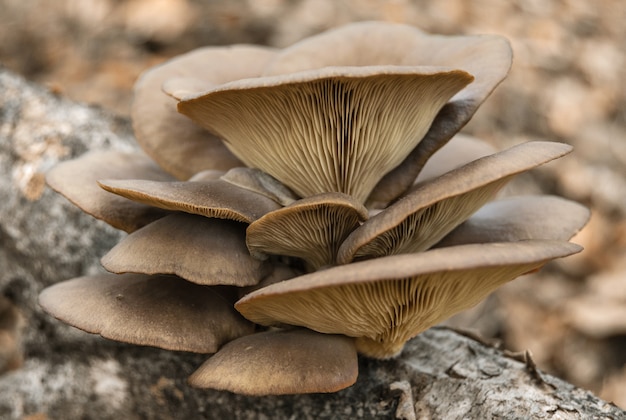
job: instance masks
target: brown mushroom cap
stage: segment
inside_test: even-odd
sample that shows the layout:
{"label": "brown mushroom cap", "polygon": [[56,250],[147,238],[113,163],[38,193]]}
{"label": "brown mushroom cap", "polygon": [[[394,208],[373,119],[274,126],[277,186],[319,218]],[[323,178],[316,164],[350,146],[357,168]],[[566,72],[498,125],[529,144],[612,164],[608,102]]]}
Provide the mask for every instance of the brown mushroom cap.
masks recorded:
{"label": "brown mushroom cap", "polygon": [[360,203],[349,196],[339,193],[325,193],[299,200],[288,206],[269,213],[249,225],[246,237],[246,242],[251,254],[258,258],[265,258],[268,254],[285,255],[304,259],[314,269],[318,269],[323,266],[335,264],[335,259],[338,247],[353,230],[359,226],[361,222],[367,219],[368,215],[367,209]]}
{"label": "brown mushroom cap", "polygon": [[582,247],[568,242],[544,241],[522,241],[524,242],[462,245],[431,250],[421,253],[391,256],[330,268],[271,285],[253,292],[239,300],[234,306],[247,318],[262,325],[286,324],[303,326],[319,332],[357,337],[357,350],[365,355],[380,358],[391,357],[400,351],[406,341],[428,328],[458,312],[473,306],[499,286],[518,276],[540,267],[550,260],[579,252]]}
{"label": "brown mushroom cap", "polygon": [[496,154],[481,158],[448,173],[415,189],[382,212],[372,217],[360,227],[353,231],[339,249],[337,259],[341,265],[352,261],[386,255],[422,251],[432,246],[486,203],[515,175],[562,156],[573,149],[569,145],[550,142],[527,142]]}
{"label": "brown mushroom cap", "polygon": [[62,162],[51,169],[46,176],[47,183],[55,190],[67,198],[74,204],[87,213],[106,222],[115,228],[131,232],[163,216],[168,213],[160,209],[134,202],[103,190],[97,185],[97,180],[104,178],[116,179],[131,178],[140,178],[156,181],[172,181],[172,177],[161,169],[143,153],[139,152],[111,151],[92,151],[76,159]]}
{"label": "brown mushroom cap", "polygon": [[[489,35],[451,36],[425,34],[412,26],[384,24],[379,22],[362,22],[339,28],[326,42],[335,45],[328,51],[337,56],[336,45],[341,44],[339,39],[347,36],[349,31],[352,38],[361,39],[361,50],[358,54],[366,56],[375,54],[381,57],[387,57],[391,54],[400,58],[403,65],[422,65],[449,66],[466,71],[475,77],[473,82],[454,96],[439,112],[423,139],[405,160],[378,183],[368,200],[374,202],[390,202],[402,194],[409,188],[428,159],[467,123],[479,107],[508,73],[512,62],[512,49],[507,39],[500,36]],[[372,45],[383,45],[378,51]]]}
{"label": "brown mushroom cap", "polygon": [[538,196],[525,196],[511,197],[488,203],[480,209],[466,221],[457,227],[438,243],[436,247],[450,246],[471,243],[480,243],[514,241],[534,239],[569,240],[589,221],[590,213],[587,208],[577,203],[555,196],[542,195]]}
{"label": "brown mushroom cap", "polygon": [[104,180],[99,182],[100,186],[106,190],[122,196],[134,201],[165,209],[185,212],[210,217],[227,219],[247,223],[254,221],[268,212],[279,209],[281,205],[266,196],[256,193],[248,189],[238,187],[222,179],[215,179],[204,181],[170,182],[158,182],[142,180]]}
{"label": "brown mushroom cap", "polygon": [[139,145],[160,165],[179,179],[186,180],[194,174],[206,169],[228,170],[233,167],[242,166],[241,162],[222,144],[221,140],[212,135],[176,111],[176,101],[162,91],[162,84],[169,79],[179,77],[186,77],[201,81],[203,86],[217,85],[233,80],[260,75],[267,62],[275,55],[273,50],[265,47],[241,46],[202,48],[177,57],[144,73],[135,85],[131,114],[134,129]]}
{"label": "brown mushroom cap", "polygon": [[246,189],[265,196],[284,206],[286,206],[299,199],[293,192],[273,177],[258,169],[239,167],[230,170],[220,178],[240,188]]}
{"label": "brown mushroom cap", "polygon": [[115,273],[173,274],[200,285],[216,285],[249,286],[254,285],[271,272],[271,264],[262,262],[250,256],[246,247],[245,224],[227,220],[215,219],[184,213],[175,213],[156,221],[129,235],[120,242],[102,258],[102,264],[106,269]]}
{"label": "brown mushroom cap", "polygon": [[64,322],[90,333],[98,334],[109,339],[135,344],[153,346],[171,350],[205,353],[213,353],[224,343],[254,331],[254,325],[247,321],[234,311],[231,301],[219,294],[220,289],[196,285],[174,276],[149,276],[138,274],[104,274],[92,276],[81,277],[56,284],[43,290],[38,301],[45,311]]}
{"label": "brown mushroom cap", "polygon": [[370,66],[366,67],[330,67],[286,75],[261,77],[231,82],[183,99],[178,106],[179,111],[224,140],[228,148],[249,167],[258,168],[271,175],[302,197],[328,192],[343,192],[363,203],[380,178],[400,163],[423,137],[436,114],[447,101],[473,79],[469,73],[451,68],[429,67]]}
{"label": "brown mushroom cap", "polygon": [[219,389],[247,395],[273,395],[335,392],[350,386],[356,382],[358,371],[357,354],[353,339],[343,336],[322,334],[303,329],[269,331],[246,336],[228,343],[202,365],[188,380],[193,387]]}

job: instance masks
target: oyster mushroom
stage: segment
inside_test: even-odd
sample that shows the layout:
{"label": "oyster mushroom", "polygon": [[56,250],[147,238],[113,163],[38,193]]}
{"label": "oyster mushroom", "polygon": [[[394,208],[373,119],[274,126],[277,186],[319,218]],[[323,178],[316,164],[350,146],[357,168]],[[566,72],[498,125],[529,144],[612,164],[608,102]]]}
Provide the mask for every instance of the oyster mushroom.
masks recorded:
{"label": "oyster mushroom", "polygon": [[335,258],[339,245],[343,242],[350,232],[357,228],[368,216],[367,209],[351,197],[340,193],[325,193],[299,200],[286,207],[269,213],[249,225],[246,234],[246,242],[251,254],[259,258],[266,258],[268,254],[285,255],[304,259],[310,266],[311,270],[336,263]]}
{"label": "oyster mushroom", "polygon": [[357,354],[353,339],[344,336],[321,334],[304,329],[274,330],[242,337],[227,344],[195,371],[189,378],[189,382],[193,387],[219,389],[247,395],[272,395],[334,392],[350,386],[356,382],[358,371]]}
{"label": "oyster mushroom", "polygon": [[274,284],[247,294],[234,305],[248,319],[263,325],[284,324],[302,326],[327,334],[342,334],[356,338],[357,351],[365,355],[378,358],[392,357],[400,352],[406,341],[428,328],[462,310],[472,307],[501,285],[523,274],[543,266],[547,261],[580,252],[581,246],[566,242],[532,240],[519,242],[463,245],[432,250],[420,253],[390,256],[326,269]]}
{"label": "oyster mushroom", "polygon": [[106,269],[115,273],[174,274],[194,283],[204,285],[229,285],[242,287],[254,285],[271,272],[271,264],[251,257],[246,248],[246,224],[221,220],[183,213],[176,213],[158,220],[127,236],[105,255],[101,261]]}
{"label": "oyster mushroom", "polygon": [[[569,152],[569,145],[533,142],[498,153],[480,141],[456,134],[510,69],[511,51],[506,39],[495,36],[448,37],[428,35],[407,25],[366,22],[353,24],[309,38],[283,50],[246,46],[206,48],[178,57],[143,74],[136,86],[132,117],[138,142],[163,170],[140,155],[99,154],[66,164],[49,176],[49,183],[90,213],[132,233],[102,259],[107,269],[120,273],[79,278],[50,287],[40,295],[43,308],[68,324],[117,340],[201,352],[218,352],[190,378],[192,385],[257,395],[333,391],[349,386],[356,378],[356,350],[370,357],[390,357],[399,352],[408,339],[458,311],[473,305],[501,284],[556,259],[581,250],[567,241],[588,219],[585,210],[567,201],[522,198],[486,205],[513,176]],[[254,322],[284,329],[263,331],[240,315]],[[537,221],[547,205],[555,214]]]}
{"label": "oyster mushroom", "polygon": [[39,296],[39,302],[44,310],[66,323],[88,332],[98,334],[106,338],[134,344],[153,346],[171,350],[205,353],[214,353],[224,343],[254,331],[254,325],[240,316],[233,308],[230,299],[226,298],[223,290],[196,285],[174,276],[150,276],[139,274],[103,274],[76,278],[59,283],[45,289]]}

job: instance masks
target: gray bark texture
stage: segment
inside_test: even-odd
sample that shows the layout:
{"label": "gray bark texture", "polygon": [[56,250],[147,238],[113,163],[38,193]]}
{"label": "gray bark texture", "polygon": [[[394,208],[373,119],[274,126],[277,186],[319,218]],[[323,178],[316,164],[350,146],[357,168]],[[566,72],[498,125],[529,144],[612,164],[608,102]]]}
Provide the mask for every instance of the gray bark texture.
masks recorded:
{"label": "gray bark texture", "polygon": [[135,148],[129,123],[102,110],[71,102],[0,68],[0,272],[0,419],[88,419],[251,418],[366,418],[437,419],[490,418],[613,419],[626,418],[626,412],[597,398],[590,393],[537,370],[528,355],[514,356],[449,329],[435,327],[412,340],[399,358],[383,361],[361,359],[359,378],[354,386],[338,393],[273,397],[247,397],[224,392],[192,389],[186,385],[185,379],[207,357],[115,343],[68,327],[43,314],[37,304],[37,296],[42,288],[59,281],[101,270],[98,259],[121,238],[121,233],[86,215],[44,185],[44,173],[58,161],[78,156],[88,150],[107,148],[130,149]]}

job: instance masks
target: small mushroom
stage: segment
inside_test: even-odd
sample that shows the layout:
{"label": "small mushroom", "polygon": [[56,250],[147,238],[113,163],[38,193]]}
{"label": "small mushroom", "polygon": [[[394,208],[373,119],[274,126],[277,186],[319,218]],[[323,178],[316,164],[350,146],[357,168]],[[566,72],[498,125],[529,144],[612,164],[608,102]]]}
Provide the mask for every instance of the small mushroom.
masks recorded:
{"label": "small mushroom", "polygon": [[44,289],[39,297],[39,303],[45,311],[64,322],[87,332],[97,334],[109,339],[135,344],[153,346],[171,350],[205,353],[214,353],[224,343],[254,331],[254,325],[243,318],[233,309],[232,302],[220,293],[221,289],[196,285],[174,276],[150,276],[139,274],[102,274],[77,278],[59,283]]}
{"label": "small mushroom", "polygon": [[291,330],[274,330],[246,336],[228,343],[191,375],[188,382],[194,387],[224,390],[247,395],[273,395],[335,392],[355,384],[358,374],[358,363],[354,340],[344,336],[322,334],[304,329]]}
{"label": "small mushroom", "polygon": [[265,65],[275,54],[273,50],[266,47],[244,46],[202,48],[177,57],[145,72],[135,85],[131,114],[135,134],[138,142],[145,151],[161,166],[181,180],[186,180],[194,174],[206,169],[228,170],[233,167],[242,166],[240,161],[228,151],[219,139],[176,112],[176,101],[162,92],[162,84],[170,78],[185,77],[201,81],[203,86],[210,86],[242,78],[252,77],[260,74]]}
{"label": "small mushroom", "polygon": [[363,205],[349,196],[339,193],[325,193],[299,200],[288,206],[268,213],[264,216],[250,224],[247,230],[246,242],[251,254],[258,258],[267,258],[266,254],[285,255],[304,259],[312,269],[318,269],[327,265],[334,265],[338,247],[352,231],[368,218],[368,211]]}
{"label": "small mushroom", "polygon": [[342,334],[356,338],[357,350],[364,355],[379,358],[391,357],[399,353],[408,339],[460,311],[474,306],[499,286],[523,274],[539,268],[550,260],[578,252],[583,248],[568,242],[535,240],[510,243],[475,244],[441,248],[419,253],[390,256],[326,269],[271,285],[246,295],[235,304],[236,309],[253,322],[268,326],[282,324],[301,326],[327,334]]}
{"label": "small mushroom", "polygon": [[154,222],[129,235],[120,242],[103,257],[101,262],[106,269],[115,273],[173,274],[200,285],[216,285],[249,286],[255,285],[272,270],[271,264],[251,257],[246,247],[246,224],[225,220],[208,218],[196,215],[183,213],[175,213]]}
{"label": "small mushroom", "polygon": [[259,169],[239,167],[230,170],[220,178],[240,188],[246,189],[265,196],[275,201],[283,206],[287,206],[297,200],[298,198],[293,192],[277,180]]}
{"label": "small mushroom", "polygon": [[96,181],[103,178],[117,179],[132,178],[140,178],[156,181],[172,181],[172,177],[161,169],[142,152],[94,151],[73,160],[62,162],[51,169],[46,176],[47,183],[56,191],[60,193],[85,212],[108,223],[115,228],[131,232],[169,213],[147,205],[134,202],[103,190],[99,187]]}
{"label": "small mushroom", "polygon": [[467,220],[456,228],[435,246],[440,247],[471,243],[508,242],[531,239],[542,239],[569,240],[586,224],[590,216],[589,210],[580,204],[555,196],[543,195],[539,196],[522,196],[506,198],[488,203]]}
{"label": "small mushroom", "polygon": [[99,182],[100,186],[106,190],[122,196],[134,201],[169,210],[181,211],[204,216],[233,220],[246,223],[250,223],[267,213],[282,207],[277,202],[265,196],[243,188],[238,187],[226,181],[219,179],[204,181],[187,181],[161,182],[130,179],[126,180],[103,180]]}
{"label": "small mushroom", "polygon": [[350,234],[338,251],[337,261],[342,265],[352,261],[393,254],[423,251],[431,247],[491,199],[515,175],[562,156],[572,150],[570,145],[551,142],[528,142],[490,156],[481,158],[448,173],[432,181],[419,186],[382,212],[374,216]]}

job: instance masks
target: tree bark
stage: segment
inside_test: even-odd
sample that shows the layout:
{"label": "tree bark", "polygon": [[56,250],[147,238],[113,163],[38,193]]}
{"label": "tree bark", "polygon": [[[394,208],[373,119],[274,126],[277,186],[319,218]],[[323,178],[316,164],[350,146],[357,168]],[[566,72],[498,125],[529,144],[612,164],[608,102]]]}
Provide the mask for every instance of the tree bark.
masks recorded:
{"label": "tree bark", "polygon": [[538,371],[527,354],[512,356],[480,341],[445,328],[434,328],[413,339],[398,358],[382,361],[361,358],[359,379],[354,386],[338,393],[273,397],[246,397],[225,392],[191,389],[184,380],[207,357],[115,343],[72,329],[43,314],[37,304],[37,294],[46,286],[65,279],[100,271],[98,259],[121,238],[121,233],[86,215],[44,185],[44,173],[56,163],[98,148],[135,149],[129,122],[96,108],[71,102],[0,68],[0,282],[0,290],[6,299],[0,299],[0,372],[7,371],[0,376],[0,419],[40,418],[341,418],[360,418],[381,417],[411,419],[502,418],[626,418],[626,412],[570,384]]}

